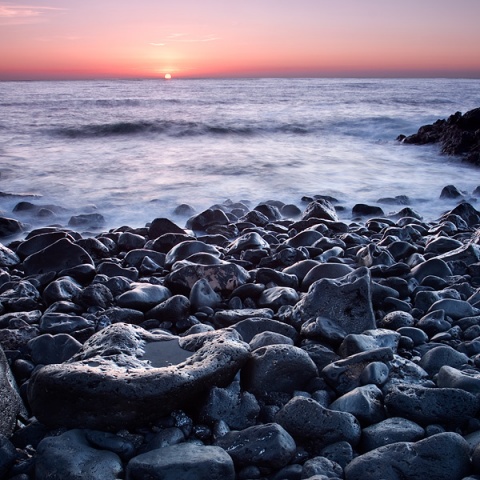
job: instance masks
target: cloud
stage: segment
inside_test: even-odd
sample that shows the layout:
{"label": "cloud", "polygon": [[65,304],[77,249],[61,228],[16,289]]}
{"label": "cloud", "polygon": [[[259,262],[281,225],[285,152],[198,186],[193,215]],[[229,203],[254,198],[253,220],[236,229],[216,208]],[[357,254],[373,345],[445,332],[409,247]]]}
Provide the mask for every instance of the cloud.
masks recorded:
{"label": "cloud", "polygon": [[5,25],[16,25],[38,23],[46,20],[46,16],[50,13],[64,10],[64,9],[52,7],[25,5],[16,5],[18,6],[4,4],[0,4],[0,24]]}
{"label": "cloud", "polygon": [[164,46],[168,43],[199,43],[215,41],[221,39],[217,35],[211,34],[198,37],[194,37],[187,33],[172,33],[166,37],[160,42],[150,43],[150,45],[155,46]]}

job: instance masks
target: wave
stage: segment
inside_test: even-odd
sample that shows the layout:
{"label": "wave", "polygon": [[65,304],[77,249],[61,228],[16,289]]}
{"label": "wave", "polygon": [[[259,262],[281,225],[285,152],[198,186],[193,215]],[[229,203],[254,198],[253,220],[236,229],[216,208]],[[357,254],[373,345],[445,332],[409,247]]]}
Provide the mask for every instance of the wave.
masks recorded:
{"label": "wave", "polygon": [[199,122],[177,121],[163,121],[142,121],[120,122],[61,127],[53,129],[53,135],[71,138],[87,138],[149,134],[161,134],[173,137],[183,137],[207,135],[230,136],[252,136],[278,133],[298,135],[305,135],[316,132],[321,129],[320,125],[309,125],[294,123],[285,123],[264,125],[260,124],[255,125],[241,124],[233,125],[211,124]]}

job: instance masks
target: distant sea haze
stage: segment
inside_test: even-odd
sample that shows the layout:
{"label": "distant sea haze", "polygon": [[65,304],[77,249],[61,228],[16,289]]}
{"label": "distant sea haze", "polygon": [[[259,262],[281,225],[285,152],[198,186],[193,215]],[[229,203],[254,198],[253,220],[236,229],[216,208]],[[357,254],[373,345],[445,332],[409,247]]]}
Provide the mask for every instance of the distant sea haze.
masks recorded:
{"label": "distant sea haze", "polygon": [[158,216],[170,217],[177,204],[188,203],[198,210],[226,200],[249,200],[253,204],[271,199],[301,205],[301,196],[320,194],[334,196],[349,210],[356,203],[375,203],[382,197],[408,196],[411,205],[429,219],[437,218],[449,205],[439,199],[441,188],[450,183],[469,193],[480,184],[479,170],[455,158],[441,156],[437,146],[406,146],[395,141],[398,134],[412,134],[423,124],[480,106],[480,80],[423,79],[282,79],[174,80],[115,81],[0,82],[0,191],[18,196],[0,196],[0,208],[5,216],[15,216],[11,209],[21,200],[62,207],[57,212],[59,222],[71,215],[95,211],[103,215],[109,227],[124,225],[138,227]]}

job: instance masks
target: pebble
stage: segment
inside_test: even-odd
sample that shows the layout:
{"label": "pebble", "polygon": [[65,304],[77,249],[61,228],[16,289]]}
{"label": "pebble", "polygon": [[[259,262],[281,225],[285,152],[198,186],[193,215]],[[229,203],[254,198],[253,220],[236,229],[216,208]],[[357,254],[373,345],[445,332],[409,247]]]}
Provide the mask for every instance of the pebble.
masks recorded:
{"label": "pebble", "polygon": [[[245,202],[218,204],[188,219],[185,230],[166,218],[157,218],[144,228],[123,227],[98,234],[81,234],[68,227],[52,226],[33,230],[22,239],[0,245],[0,476],[8,480],[33,480],[37,478],[75,478],[80,468],[83,478],[198,478],[277,479],[472,478],[479,473],[480,311],[480,213],[465,200],[434,222],[426,222],[410,207],[387,217],[373,205],[355,206],[355,222],[339,221],[334,198],[311,197],[304,211],[272,201],[250,209]],[[101,217],[78,218],[82,228]],[[406,205],[402,199],[388,205]]]}

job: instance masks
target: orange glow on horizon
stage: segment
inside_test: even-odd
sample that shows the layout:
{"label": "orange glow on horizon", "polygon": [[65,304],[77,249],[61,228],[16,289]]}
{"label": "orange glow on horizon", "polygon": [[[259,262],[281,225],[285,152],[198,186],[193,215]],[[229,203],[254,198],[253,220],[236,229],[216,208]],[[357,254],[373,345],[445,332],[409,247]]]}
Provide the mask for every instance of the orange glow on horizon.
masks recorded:
{"label": "orange glow on horizon", "polygon": [[14,7],[0,0],[0,80],[91,78],[164,78],[167,73],[177,78],[278,76],[282,77],[361,76],[443,76],[480,78],[480,30],[476,24],[480,14],[480,2],[476,0],[456,0],[455,6],[448,0],[404,0],[402,7],[380,0],[346,0],[333,4],[327,0],[299,0],[294,4],[272,0],[250,0],[226,5],[215,0],[182,0],[181,5],[145,0],[134,6],[129,0],[116,0],[113,8],[111,2],[75,2],[71,0],[46,0],[49,4],[37,7],[26,4]]}

